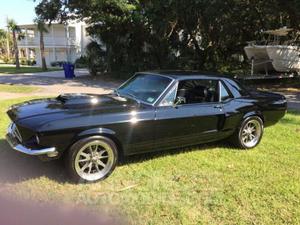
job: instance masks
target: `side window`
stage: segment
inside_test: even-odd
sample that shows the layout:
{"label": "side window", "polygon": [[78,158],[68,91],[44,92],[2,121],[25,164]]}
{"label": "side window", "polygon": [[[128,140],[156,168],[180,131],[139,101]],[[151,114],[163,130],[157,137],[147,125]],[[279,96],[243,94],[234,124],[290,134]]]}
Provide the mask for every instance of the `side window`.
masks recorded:
{"label": "side window", "polygon": [[222,101],[226,101],[228,99],[232,98],[231,93],[230,95],[226,88],[221,81],[219,82],[220,88],[220,100]]}
{"label": "side window", "polygon": [[183,104],[205,103],[218,102],[219,100],[219,84],[218,80],[202,79],[197,79],[189,80],[191,79],[188,80],[180,81],[178,87],[176,98],[180,98],[184,99]]}
{"label": "side window", "polygon": [[230,89],[230,90],[235,97],[246,96],[248,95],[248,92],[241,84],[234,80],[235,81],[228,79],[224,81],[226,82],[225,83]]}
{"label": "side window", "polygon": [[160,106],[171,106],[173,105],[175,100],[176,94],[177,85],[175,85],[168,93],[162,101],[161,100]]}

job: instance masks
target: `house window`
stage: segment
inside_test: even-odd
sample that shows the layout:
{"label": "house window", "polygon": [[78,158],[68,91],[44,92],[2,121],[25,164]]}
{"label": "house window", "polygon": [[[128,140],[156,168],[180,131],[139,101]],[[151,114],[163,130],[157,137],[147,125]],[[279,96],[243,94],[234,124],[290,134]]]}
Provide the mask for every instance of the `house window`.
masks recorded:
{"label": "house window", "polygon": [[27,29],[27,37],[30,38],[34,38],[35,37],[35,33],[34,30],[30,29]]}

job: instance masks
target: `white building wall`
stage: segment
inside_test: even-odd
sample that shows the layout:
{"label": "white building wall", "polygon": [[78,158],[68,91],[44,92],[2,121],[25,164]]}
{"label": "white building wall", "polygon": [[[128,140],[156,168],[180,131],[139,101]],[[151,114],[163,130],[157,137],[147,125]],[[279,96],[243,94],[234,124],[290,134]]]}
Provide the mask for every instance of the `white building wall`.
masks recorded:
{"label": "white building wall", "polygon": [[[90,38],[87,35],[85,29],[86,25],[82,22],[77,23],[71,23],[66,26],[62,24],[52,24],[49,28],[47,26],[48,32],[44,34],[45,56],[47,65],[51,65],[51,62],[58,61],[69,61],[73,62],[82,55],[84,54],[85,49],[86,45],[90,42]],[[25,39],[19,41],[19,47],[25,49],[26,52],[30,48],[35,49],[36,54],[35,58],[37,63],[37,65],[41,65],[40,46],[40,35],[35,24],[21,26],[20,27],[25,30]]]}

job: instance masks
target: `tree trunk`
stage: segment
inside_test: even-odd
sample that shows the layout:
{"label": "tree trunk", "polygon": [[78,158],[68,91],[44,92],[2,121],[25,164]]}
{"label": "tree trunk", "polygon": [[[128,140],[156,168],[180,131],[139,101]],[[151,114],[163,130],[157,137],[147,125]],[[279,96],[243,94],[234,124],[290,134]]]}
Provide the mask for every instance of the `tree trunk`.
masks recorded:
{"label": "tree trunk", "polygon": [[17,42],[16,35],[15,31],[11,32],[13,33],[13,38],[14,48],[16,65],[16,69],[20,69],[19,58],[19,52]]}
{"label": "tree trunk", "polygon": [[10,42],[9,44],[10,34],[8,30],[7,33],[7,38],[6,36],[7,40],[6,38],[7,52],[7,57],[9,60],[10,56]]}
{"label": "tree trunk", "polygon": [[40,31],[40,49],[42,64],[42,69],[43,71],[47,71],[47,67],[45,57],[45,53],[44,42],[43,33],[44,32]]}

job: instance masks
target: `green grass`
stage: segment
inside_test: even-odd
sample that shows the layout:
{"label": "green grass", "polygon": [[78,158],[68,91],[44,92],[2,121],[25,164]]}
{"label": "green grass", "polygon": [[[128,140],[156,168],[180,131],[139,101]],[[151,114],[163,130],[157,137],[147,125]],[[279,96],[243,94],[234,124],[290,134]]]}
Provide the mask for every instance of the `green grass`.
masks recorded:
{"label": "green grass", "polygon": [[[4,64],[0,64],[0,75],[3,74],[14,74],[29,73],[33,73],[44,72],[41,67],[25,66],[21,65],[21,67],[20,69],[16,69],[15,65]],[[48,68],[48,71],[56,71],[61,70],[60,68]]]}
{"label": "green grass", "polygon": [[16,153],[9,148],[4,140],[4,134],[9,119],[3,114],[10,105],[22,100],[0,101],[0,186],[3,193],[44,202],[68,203],[78,205],[86,205],[99,212],[105,212],[112,216],[116,212],[126,217],[133,224],[294,224],[300,224],[300,114],[294,113],[289,113],[276,125],[266,129],[262,141],[259,146],[252,150],[246,151],[233,149],[226,145],[218,143],[206,145],[196,148],[144,155],[128,158],[126,163],[117,167],[112,176],[102,182],[86,185],[77,185],[68,183],[61,162],[42,162],[31,157],[27,157]]}
{"label": "green grass", "polygon": [[30,86],[16,85],[12,85],[0,84],[0,92],[17,93],[31,93],[39,90],[39,88]]}

